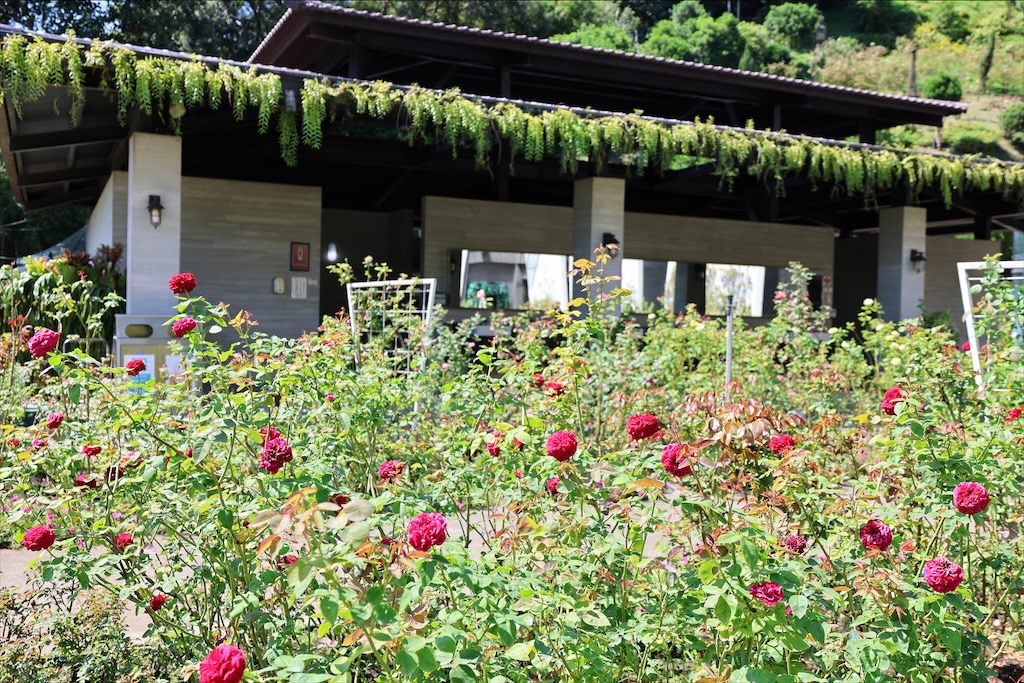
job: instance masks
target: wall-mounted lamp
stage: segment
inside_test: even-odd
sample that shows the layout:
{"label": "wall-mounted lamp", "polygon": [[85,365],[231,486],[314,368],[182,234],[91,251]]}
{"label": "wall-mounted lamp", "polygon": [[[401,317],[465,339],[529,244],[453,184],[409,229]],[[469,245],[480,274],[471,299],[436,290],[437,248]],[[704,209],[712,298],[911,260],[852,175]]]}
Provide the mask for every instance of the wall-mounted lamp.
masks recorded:
{"label": "wall-mounted lamp", "polygon": [[149,195],[148,208],[149,212],[150,222],[154,229],[160,225],[162,218],[162,211],[164,207],[161,205],[160,196],[158,195]]}
{"label": "wall-mounted lamp", "polygon": [[601,245],[602,247],[608,249],[612,258],[618,256],[621,249],[620,243],[617,237],[612,233],[606,232],[602,234]]}
{"label": "wall-mounted lamp", "polygon": [[923,270],[926,260],[926,256],[924,252],[916,249],[911,249],[910,254],[910,261],[915,272],[919,273]]}
{"label": "wall-mounted lamp", "polygon": [[338,260],[338,254],[337,247],[335,243],[332,242],[328,244],[326,255],[327,262],[333,263]]}

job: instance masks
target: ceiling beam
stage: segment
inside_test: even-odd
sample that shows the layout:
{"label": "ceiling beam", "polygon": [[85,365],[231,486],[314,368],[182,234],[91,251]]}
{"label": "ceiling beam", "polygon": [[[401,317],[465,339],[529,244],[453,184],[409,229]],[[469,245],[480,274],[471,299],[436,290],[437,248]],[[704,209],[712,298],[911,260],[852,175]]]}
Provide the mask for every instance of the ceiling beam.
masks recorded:
{"label": "ceiling beam", "polygon": [[128,132],[124,127],[116,126],[90,128],[75,128],[66,130],[17,136],[11,138],[9,151],[16,154],[31,151],[112,142],[123,139]]}
{"label": "ceiling beam", "polygon": [[98,178],[106,178],[110,173],[110,168],[105,165],[95,166],[63,169],[58,171],[41,172],[21,174],[17,179],[17,187],[30,187]]}

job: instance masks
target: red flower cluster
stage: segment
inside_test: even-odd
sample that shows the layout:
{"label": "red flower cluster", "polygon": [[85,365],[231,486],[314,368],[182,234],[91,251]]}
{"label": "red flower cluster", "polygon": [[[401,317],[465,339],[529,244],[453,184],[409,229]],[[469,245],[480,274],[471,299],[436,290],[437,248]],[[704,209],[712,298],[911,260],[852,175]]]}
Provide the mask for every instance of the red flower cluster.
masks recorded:
{"label": "red flower cluster", "polygon": [[267,439],[260,454],[259,468],[267,471],[272,474],[276,474],[286,462],[292,462],[293,456],[292,449],[285,439],[277,437]]}
{"label": "red flower cluster", "polygon": [[123,550],[134,543],[134,539],[130,533],[119,533],[115,539],[114,544],[118,550]]}
{"label": "red flower cluster", "polygon": [[385,481],[392,481],[398,478],[402,473],[406,464],[399,460],[389,460],[382,463],[378,468],[378,476]]}
{"label": "red flower cluster", "polygon": [[279,557],[276,561],[276,566],[279,571],[286,571],[287,567],[295,564],[298,559],[297,555],[291,554],[287,554]]}
{"label": "red flower cluster", "polygon": [[555,476],[547,480],[545,487],[551,495],[556,495],[558,491],[558,486],[560,482],[560,477]]}
{"label": "red flower cluster", "polygon": [[168,284],[171,291],[176,295],[185,295],[191,292],[197,285],[195,276],[189,272],[175,274],[169,279]]}
{"label": "red flower cluster", "polygon": [[135,359],[128,361],[125,365],[125,374],[131,377],[138,376],[140,372],[144,371],[146,369],[145,362],[141,359]]}
{"label": "red flower cluster", "polygon": [[149,601],[149,608],[153,611],[159,611],[169,598],[170,597],[164,594],[154,594]]}
{"label": "red flower cluster", "polygon": [[801,554],[806,550],[807,544],[807,539],[799,535],[791,535],[782,542],[783,546],[792,553],[797,555]]}
{"label": "red flower cluster", "polygon": [[983,511],[988,505],[990,501],[990,497],[986,489],[982,484],[975,482],[962,482],[954,488],[953,495],[953,501],[954,505],[958,511],[964,514],[973,515]]}
{"label": "red flower cluster", "polygon": [[244,651],[233,645],[222,644],[214,648],[200,664],[199,669],[199,683],[238,683],[242,680],[246,665]]}
{"label": "red flower cluster", "polygon": [[661,430],[656,417],[650,413],[644,413],[631,415],[627,421],[627,431],[631,439],[635,441],[646,439],[656,436]]}
{"label": "red flower cluster", "polygon": [[860,539],[863,546],[866,550],[875,549],[882,551],[888,549],[892,542],[893,532],[891,528],[879,519],[871,519],[860,529]]}
{"label": "red flower cluster", "polygon": [[446,539],[447,522],[443,514],[437,513],[421,513],[410,521],[408,527],[408,536],[409,544],[417,550],[426,552],[435,546],[443,544]]}
{"label": "red flower cluster", "polygon": [[[492,434],[492,440],[487,443],[486,446],[489,454],[493,456],[499,456],[502,451],[502,446],[504,439],[504,433],[496,429]],[[512,445],[516,450],[521,451],[525,448],[525,444],[517,438],[513,437],[512,441]]]}
{"label": "red flower cluster", "polygon": [[89,488],[97,488],[98,483],[94,474],[87,472],[79,472],[74,479],[74,483],[76,487]]}
{"label": "red flower cluster", "polygon": [[42,551],[52,546],[55,541],[55,535],[51,528],[47,526],[37,526],[27,530],[24,535],[22,541],[22,546],[31,551]]}
{"label": "red flower cluster", "polygon": [[780,454],[792,448],[795,444],[795,440],[790,434],[780,434],[773,437],[772,438],[769,443],[769,447],[772,452],[776,454]]}
{"label": "red flower cluster", "polygon": [[905,396],[902,391],[901,387],[897,386],[887,390],[880,404],[881,410],[888,415],[894,415],[896,404],[905,400]]}
{"label": "red flower cluster", "polygon": [[1008,412],[1005,421],[1008,424],[1015,421],[1021,417],[1024,413],[1024,406],[1020,406],[1012,408]]}
{"label": "red flower cluster", "polygon": [[80,452],[90,458],[95,456],[102,452],[102,447],[97,445],[86,444],[81,447]]}
{"label": "red flower cluster", "polygon": [[181,338],[195,329],[197,325],[197,321],[190,317],[184,317],[175,321],[172,325],[172,332],[177,338]]}
{"label": "red flower cluster", "polygon": [[61,412],[51,412],[47,419],[46,423],[46,427],[51,430],[53,430],[57,428],[61,425],[65,418],[64,414]]}
{"label": "red flower cluster", "polygon": [[681,477],[689,475],[692,471],[692,467],[690,463],[687,450],[683,448],[682,444],[676,443],[672,443],[664,446],[661,456],[661,461],[664,469],[670,474],[674,476]]}
{"label": "red flower cluster", "polygon": [[962,567],[944,557],[938,557],[925,563],[923,570],[923,576],[930,587],[938,593],[949,593],[956,589],[962,581],[964,576]]}
{"label": "red flower cluster", "polygon": [[970,341],[966,340],[961,344],[960,349],[963,352],[969,352],[971,349]]}
{"label": "red flower cluster", "polygon": [[27,345],[31,355],[35,358],[42,358],[51,351],[55,349],[59,341],[59,334],[51,329],[44,328],[39,330],[28,340]]}
{"label": "red flower cluster", "polygon": [[561,462],[564,462],[570,459],[575,453],[577,449],[577,439],[573,432],[565,430],[561,430],[554,433],[549,436],[546,443],[546,454]]}
{"label": "red flower cluster", "polygon": [[779,584],[771,581],[756,583],[750,586],[749,591],[752,597],[759,600],[767,606],[772,607],[782,601],[784,597],[783,590]]}

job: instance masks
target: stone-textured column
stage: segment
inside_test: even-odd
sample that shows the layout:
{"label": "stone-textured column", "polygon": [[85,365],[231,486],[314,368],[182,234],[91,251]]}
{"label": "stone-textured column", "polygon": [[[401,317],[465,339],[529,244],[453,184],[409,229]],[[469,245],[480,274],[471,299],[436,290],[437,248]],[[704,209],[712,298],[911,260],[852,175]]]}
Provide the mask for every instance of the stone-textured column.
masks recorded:
{"label": "stone-textured column", "polygon": [[926,263],[918,264],[919,273],[910,259],[912,249],[925,253],[926,237],[926,208],[903,206],[881,209],[879,222],[880,226],[878,261],[878,298],[887,319],[896,320],[913,317],[920,314],[919,304],[924,299]]}
{"label": "stone-textured column", "polygon": [[[144,314],[173,315],[176,301],[167,284],[170,277],[180,271],[181,217],[181,166],[182,146],[180,137],[135,132],[129,141],[127,233],[126,256],[127,294],[126,314]],[[156,228],[151,225],[148,205],[150,195],[158,195],[163,208],[160,225]]]}
{"label": "stone-textured column", "polygon": [[[573,260],[581,258],[594,260],[594,251],[602,242],[604,233],[610,233],[616,237],[620,245],[617,256],[605,265],[603,275],[621,277],[622,261],[625,246],[624,217],[625,179],[592,177],[575,181],[574,188],[573,228]],[[574,296],[581,296],[585,293],[574,284]],[[621,284],[616,282],[605,288],[607,292]]]}

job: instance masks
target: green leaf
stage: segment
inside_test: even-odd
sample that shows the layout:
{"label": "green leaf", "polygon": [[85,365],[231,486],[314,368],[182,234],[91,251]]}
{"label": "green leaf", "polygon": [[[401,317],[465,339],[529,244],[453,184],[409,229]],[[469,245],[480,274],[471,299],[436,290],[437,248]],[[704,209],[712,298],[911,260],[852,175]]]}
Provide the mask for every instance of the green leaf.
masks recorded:
{"label": "green leaf", "polygon": [[798,594],[789,599],[788,604],[792,611],[794,616],[801,619],[806,613],[809,605],[807,598],[800,594]]}
{"label": "green leaf", "polygon": [[736,612],[738,605],[738,600],[733,594],[725,594],[719,596],[714,608],[714,612],[717,619],[724,625],[728,625],[731,621]]}
{"label": "green leaf", "polygon": [[416,657],[412,654],[405,650],[400,650],[396,656],[396,660],[404,676],[409,679],[413,679],[417,678],[420,671],[420,666]]}
{"label": "green leaf", "polygon": [[909,423],[911,432],[918,438],[923,438],[925,434],[925,429],[921,422],[913,421]]}
{"label": "green leaf", "polygon": [[440,636],[435,640],[435,644],[440,652],[453,653],[457,650],[457,644],[455,640],[448,636]]}
{"label": "green leaf", "polygon": [[222,509],[217,512],[217,518],[220,525],[227,529],[231,529],[234,522],[234,516],[231,510],[226,509]]}
{"label": "green leaf", "polygon": [[475,683],[479,678],[469,665],[461,664],[452,669],[449,676],[450,683]]}
{"label": "green leaf", "polygon": [[526,662],[531,660],[536,650],[534,641],[521,642],[517,643],[506,650],[506,655],[511,659],[518,661]]}
{"label": "green leaf", "polygon": [[438,669],[438,664],[431,649],[427,648],[424,648],[417,653],[417,659],[422,670],[426,673],[431,673]]}

